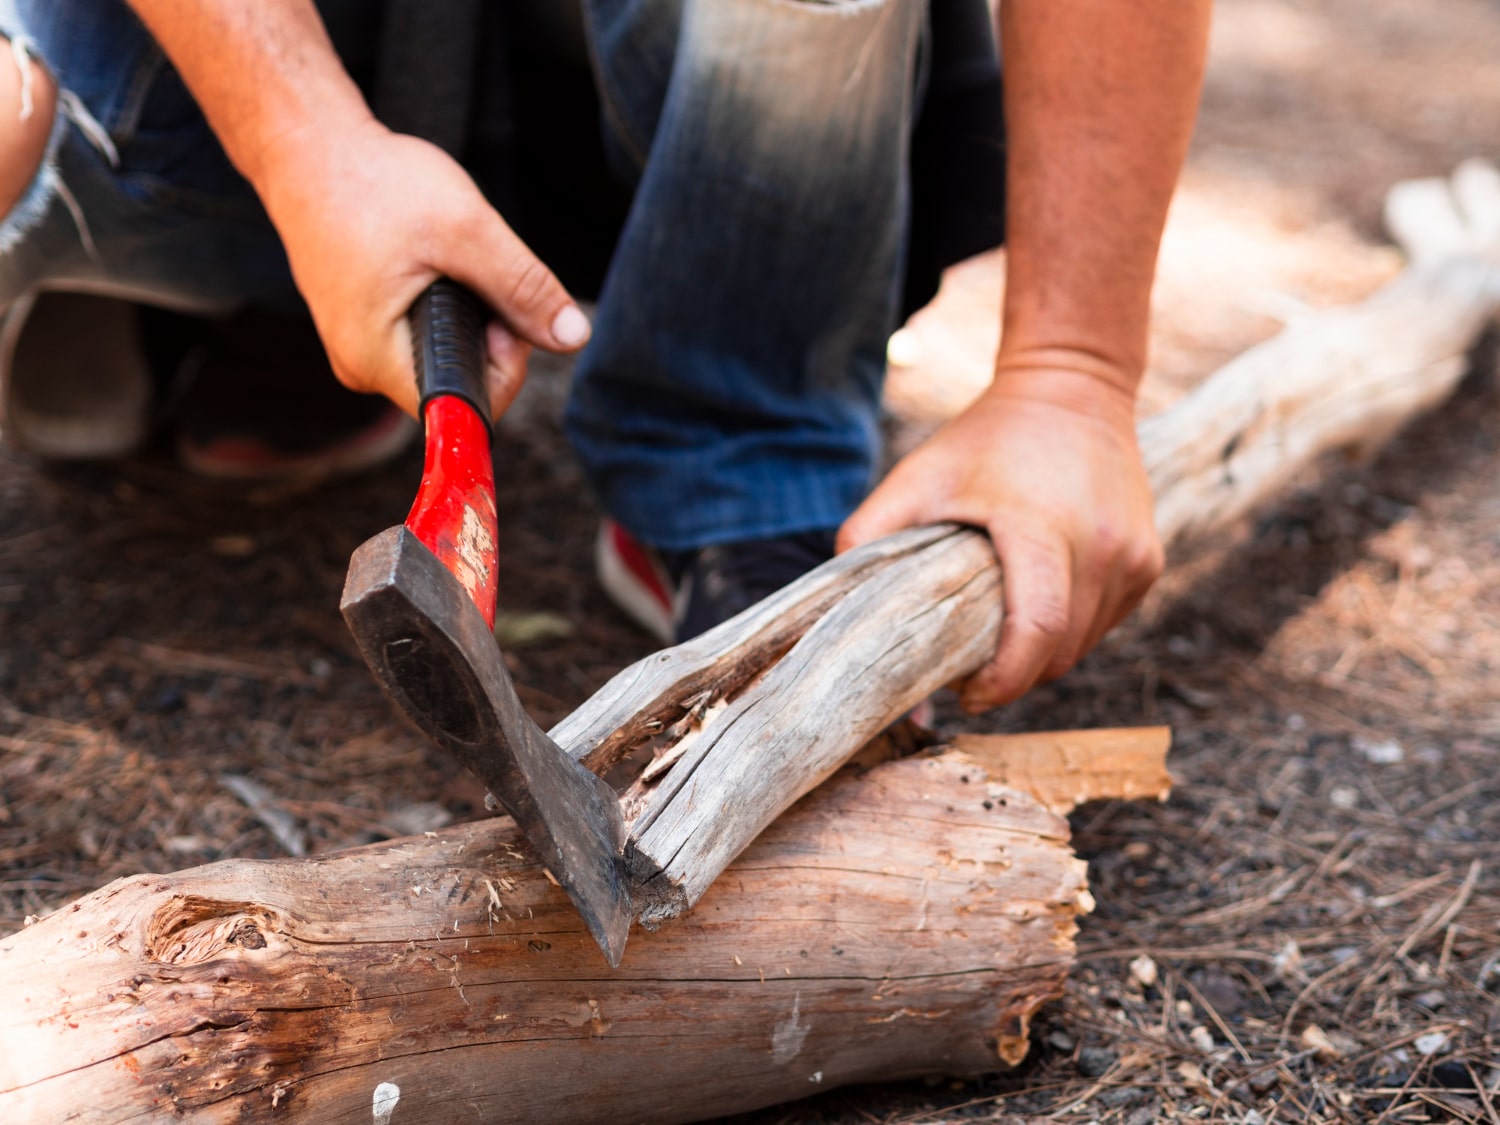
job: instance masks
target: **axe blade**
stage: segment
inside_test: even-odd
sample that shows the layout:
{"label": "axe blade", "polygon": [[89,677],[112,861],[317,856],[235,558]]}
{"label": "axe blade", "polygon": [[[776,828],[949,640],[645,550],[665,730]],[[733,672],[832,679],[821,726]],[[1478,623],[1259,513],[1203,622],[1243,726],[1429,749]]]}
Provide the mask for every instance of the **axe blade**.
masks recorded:
{"label": "axe blade", "polygon": [[619,965],[633,913],[621,857],[626,835],[616,795],[608,785],[568,755],[525,713],[491,631],[459,581],[410,529],[398,525],[370,539],[353,554],[340,607],[364,657],[382,688],[433,740],[478,776],[515,820],[545,865],[569,896],[612,967]]}

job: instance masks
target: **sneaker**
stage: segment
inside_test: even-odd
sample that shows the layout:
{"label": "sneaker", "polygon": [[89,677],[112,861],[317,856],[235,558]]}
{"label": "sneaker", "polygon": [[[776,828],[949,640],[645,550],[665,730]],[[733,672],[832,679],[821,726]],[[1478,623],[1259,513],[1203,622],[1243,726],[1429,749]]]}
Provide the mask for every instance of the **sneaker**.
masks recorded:
{"label": "sneaker", "polygon": [[14,302],[0,323],[0,433],[18,448],[51,460],[102,459],[125,456],[143,445],[150,433],[156,389],[142,343],[138,307],[126,300],[91,294],[31,291]]}
{"label": "sneaker", "polygon": [[310,318],[249,309],[223,321],[206,322],[156,313],[151,334],[158,353],[175,353],[181,397],[175,406],[178,457],[186,468],[203,476],[244,481],[347,475],[373,468],[399,455],[420,430],[418,424],[381,396],[357,394],[343,387],[333,374]]}
{"label": "sneaker", "polygon": [[686,552],[659,551],[640,542],[613,520],[603,520],[596,543],[596,564],[602,587],[624,612],[664,645],[689,640],[740,613],[833,557],[835,532],[831,529],[715,545]]}

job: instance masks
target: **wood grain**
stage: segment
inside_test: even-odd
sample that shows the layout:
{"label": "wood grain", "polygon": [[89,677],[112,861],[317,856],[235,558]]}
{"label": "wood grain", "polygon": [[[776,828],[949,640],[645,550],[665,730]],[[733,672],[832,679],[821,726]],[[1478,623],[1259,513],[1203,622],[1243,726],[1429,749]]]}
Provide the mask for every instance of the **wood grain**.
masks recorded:
{"label": "wood grain", "polygon": [[1166,800],[1173,782],[1165,761],[1172,740],[1169,727],[1129,728],[991,735],[961,734],[952,739],[952,748],[981,764],[993,781],[1025,792],[1056,813],[1064,816],[1082,803],[1105,798]]}
{"label": "wood grain", "polygon": [[799,1097],[843,1083],[932,1073],[976,1074],[1022,1058],[1030,1015],[1060,989],[1072,956],[1077,913],[1089,907],[1084,866],[1069,850],[1067,823],[1025,793],[994,783],[972,758],[954,752],[844,772],[794,807],[735,862],[694,910],[660,932],[636,935],[618,972],[609,972],[565,896],[543,876],[506,818],[312,859],[224,862],[175,874],[122,879],[0,942],[0,1116],[14,1122],[229,1121],[369,1122],[376,1090],[400,1090],[395,1121],[685,1122]]}

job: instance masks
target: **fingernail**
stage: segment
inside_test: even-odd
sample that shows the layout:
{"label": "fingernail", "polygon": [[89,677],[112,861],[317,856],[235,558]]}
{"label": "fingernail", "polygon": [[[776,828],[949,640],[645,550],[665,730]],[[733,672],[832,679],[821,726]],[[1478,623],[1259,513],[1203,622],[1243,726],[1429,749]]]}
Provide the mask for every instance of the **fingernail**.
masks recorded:
{"label": "fingernail", "polygon": [[564,307],[556,316],[551,325],[551,332],[554,339],[560,346],[571,349],[582,345],[590,338],[591,328],[587,319],[580,309],[571,304]]}

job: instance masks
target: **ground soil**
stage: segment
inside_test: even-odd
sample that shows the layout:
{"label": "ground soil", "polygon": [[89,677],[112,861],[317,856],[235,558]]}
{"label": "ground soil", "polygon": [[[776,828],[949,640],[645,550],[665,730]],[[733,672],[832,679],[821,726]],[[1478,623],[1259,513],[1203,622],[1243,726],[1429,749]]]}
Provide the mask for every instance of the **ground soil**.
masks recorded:
{"label": "ground soil", "polygon": [[[1460,394],[1365,465],[1334,465],[1220,541],[1177,560],[1143,611],[1070,675],[1007,710],[972,720],[939,699],[939,733],[1170,723],[1177,788],[1168,803],[1089,805],[1073,818],[1099,907],[1082,927],[1078,971],[1037,1027],[1032,1055],[1020,1070],[978,1081],[858,1088],[736,1119],[742,1122],[1158,1121],[1500,1121],[1500,388],[1493,354],[1482,349]],[[0,451],[0,933],[120,875],[240,857],[326,851],[481,815],[482,790],[391,713],[355,652],[335,608],[351,549],[403,515],[420,468],[415,455],[358,482],[245,490],[188,479],[160,448],[124,463],[62,470]],[[1357,300],[1399,268],[1378,223],[1385,187],[1500,148],[1500,8],[1485,0],[1221,0],[1201,128],[1165,245],[1153,366],[1142,409],[1158,409],[1297,309]],[[556,425],[566,371],[540,369],[523,403],[501,426],[504,634],[524,701],[545,724],[561,717],[651,644],[611,608],[591,581],[592,509]],[[955,270],[942,301],[904,336],[891,386],[893,444],[906,448],[983,383],[1000,281],[994,258]],[[284,816],[274,831],[227,778],[250,778]]]}

